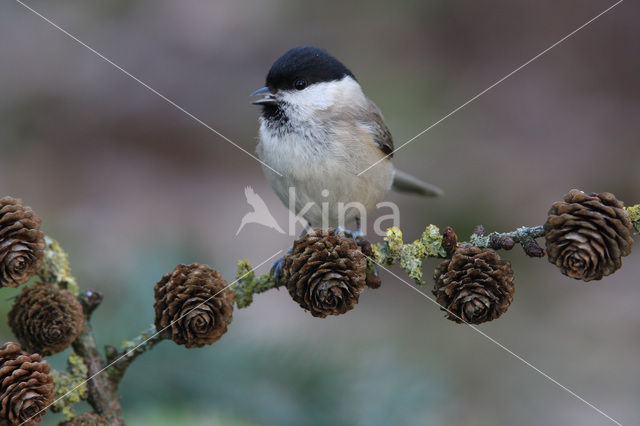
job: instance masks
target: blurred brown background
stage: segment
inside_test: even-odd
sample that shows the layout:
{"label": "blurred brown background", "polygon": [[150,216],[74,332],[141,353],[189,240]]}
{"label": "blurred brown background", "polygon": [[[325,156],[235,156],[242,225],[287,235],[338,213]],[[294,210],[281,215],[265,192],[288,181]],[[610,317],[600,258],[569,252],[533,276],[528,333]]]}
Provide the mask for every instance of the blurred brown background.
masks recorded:
{"label": "blurred brown background", "polygon": [[[152,284],[178,263],[199,261],[217,268],[231,281],[237,259],[248,258],[255,265],[291,243],[292,239],[257,225],[249,225],[236,237],[240,219],[249,209],[242,190],[250,185],[263,197],[282,226],[288,214],[265,182],[259,164],[12,0],[0,6],[0,194],[21,197],[44,218],[43,230],[67,247],[80,285],[102,291],[106,297],[93,322],[101,345],[134,336],[152,321]],[[208,424],[498,425],[611,424],[608,420],[466,326],[447,321],[435,305],[385,273],[382,289],[364,293],[356,309],[342,317],[319,320],[304,312],[281,290],[258,296],[250,309],[237,310],[229,333],[212,347],[190,351],[166,341],[134,364],[120,387],[126,417],[131,425]],[[269,65],[290,46],[314,44],[328,49],[351,68],[368,94],[384,112],[398,146],[613,3],[605,0],[559,1],[299,1],[93,0],[27,3],[252,153],[256,143],[258,109],[249,104],[248,94],[262,86]],[[543,223],[550,204],[574,187],[590,191],[609,191],[630,203],[640,202],[640,123],[640,32],[637,3],[627,1],[396,154],[395,164],[446,189],[446,197],[433,201],[392,194],[390,198],[401,206],[405,239],[417,238],[425,224],[452,225],[463,237],[479,222],[491,231]],[[624,260],[623,269],[602,281],[588,284],[564,277],[544,259],[532,261],[518,249],[504,255],[513,261],[517,280],[516,299],[505,316],[481,329],[616,419],[630,425],[640,416],[640,309],[640,249]],[[14,291],[3,288],[0,317],[6,318]],[[42,424],[55,424],[61,417],[49,413]],[[5,324],[1,325],[1,340],[13,339]],[[63,366],[66,353],[51,358],[54,365]],[[425,265],[427,278],[435,263]]]}

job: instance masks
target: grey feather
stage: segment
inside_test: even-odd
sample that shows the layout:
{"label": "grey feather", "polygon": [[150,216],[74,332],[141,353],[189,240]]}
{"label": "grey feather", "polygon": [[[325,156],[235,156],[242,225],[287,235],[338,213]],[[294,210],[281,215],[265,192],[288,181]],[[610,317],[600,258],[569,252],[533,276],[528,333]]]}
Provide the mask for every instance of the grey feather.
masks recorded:
{"label": "grey feather", "polygon": [[393,157],[394,146],[392,136],[390,131],[384,122],[380,109],[371,100],[367,99],[368,103],[365,115],[366,119],[362,121],[368,126],[372,134],[374,142],[389,159]]}
{"label": "grey feather", "polygon": [[440,196],[444,194],[444,191],[438,187],[424,182],[419,179],[399,170],[396,169],[395,172],[392,186],[395,191],[433,197],[434,196]]}

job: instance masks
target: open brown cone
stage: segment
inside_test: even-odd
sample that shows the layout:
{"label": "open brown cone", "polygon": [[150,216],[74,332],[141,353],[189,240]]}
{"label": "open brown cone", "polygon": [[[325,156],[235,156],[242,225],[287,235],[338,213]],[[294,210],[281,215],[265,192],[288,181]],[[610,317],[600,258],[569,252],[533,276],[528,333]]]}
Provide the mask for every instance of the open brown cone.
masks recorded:
{"label": "open brown cone", "polygon": [[502,260],[493,249],[468,246],[458,248],[450,259],[443,261],[436,269],[434,275],[435,285],[433,293],[443,310],[447,312],[447,318],[458,323],[478,324],[496,319],[504,313],[512,302],[514,290],[513,279],[513,273],[510,262]]}
{"label": "open brown cone", "polygon": [[10,197],[0,198],[0,286],[17,287],[26,282],[37,273],[43,262],[45,245],[43,233],[40,231],[41,219],[30,207],[23,206],[21,200]]}
{"label": "open brown cone", "polygon": [[633,241],[632,236],[632,226],[628,212],[623,209],[623,203],[616,199],[612,193],[589,194],[573,189],[564,197],[564,201],[554,203],[549,212],[548,218],[544,226],[546,233],[546,245],[549,261],[557,266],[567,276],[585,281],[598,280],[613,273],[621,267],[622,257],[631,253]]}
{"label": "open brown cone", "polygon": [[0,424],[13,425],[23,424],[28,425],[34,425],[38,423],[53,399],[54,395],[54,386],[49,364],[41,358],[40,354],[31,354],[23,352],[17,343],[7,342],[0,349]]}
{"label": "open brown cone", "polygon": [[36,352],[45,356],[61,352],[71,345],[78,335],[82,332],[84,319],[82,307],[78,299],[68,291],[51,284],[39,283],[28,287],[25,287],[15,300],[14,304],[8,315],[9,324],[14,334],[24,349],[30,352]]}
{"label": "open brown cone", "polygon": [[367,261],[360,248],[353,239],[337,234],[334,229],[330,229],[326,232],[317,229],[295,241],[291,253],[285,257],[283,270],[284,274],[283,280],[292,298],[315,317],[323,317],[343,314],[352,309],[358,303],[359,297],[366,284],[366,273]]}
{"label": "open brown cone", "polygon": [[176,343],[188,347],[200,347],[214,343],[227,331],[227,326],[232,321],[233,305],[233,292],[228,288],[227,283],[221,276],[219,272],[207,266],[195,263],[190,265],[178,265],[173,272],[164,275],[155,287],[155,324],[162,337],[172,340]]}

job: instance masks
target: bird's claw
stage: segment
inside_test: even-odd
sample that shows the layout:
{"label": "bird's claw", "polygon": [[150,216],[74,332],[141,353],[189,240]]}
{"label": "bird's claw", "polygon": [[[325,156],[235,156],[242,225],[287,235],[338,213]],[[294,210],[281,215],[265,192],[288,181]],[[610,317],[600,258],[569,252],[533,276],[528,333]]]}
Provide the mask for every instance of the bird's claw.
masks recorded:
{"label": "bird's claw", "polygon": [[275,261],[270,270],[270,275],[273,279],[276,286],[277,287],[285,284],[282,280],[282,275],[284,267],[285,258],[293,252],[293,246],[291,246],[284,256],[280,257],[279,259]]}
{"label": "bird's claw", "polygon": [[270,270],[270,274],[274,281],[276,285],[277,286],[281,286],[283,283],[281,277],[283,270],[285,257],[284,256],[279,258],[279,259],[275,261]]}

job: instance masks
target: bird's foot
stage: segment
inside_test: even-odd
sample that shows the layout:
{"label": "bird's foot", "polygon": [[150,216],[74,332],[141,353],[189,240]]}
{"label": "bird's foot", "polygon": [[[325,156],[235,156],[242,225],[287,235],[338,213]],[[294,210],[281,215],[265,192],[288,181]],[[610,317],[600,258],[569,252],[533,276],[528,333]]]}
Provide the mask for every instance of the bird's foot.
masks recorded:
{"label": "bird's foot", "polygon": [[283,285],[283,283],[281,279],[281,275],[283,270],[285,257],[283,256],[277,260],[275,261],[270,270],[270,274],[274,281],[276,287]]}
{"label": "bird's foot", "polygon": [[[293,244],[284,255],[277,260],[276,260],[272,266],[270,270],[270,275],[273,277],[276,288],[285,284],[282,280],[282,273],[283,271],[285,258],[293,252]],[[297,239],[299,239],[305,236],[308,232],[307,228],[303,228]]]}
{"label": "bird's foot", "polygon": [[278,287],[284,285],[284,283],[282,280],[282,276],[284,265],[285,258],[293,252],[293,246],[289,248],[286,254],[275,261],[270,270],[270,276],[273,277],[275,283],[275,287]]}

